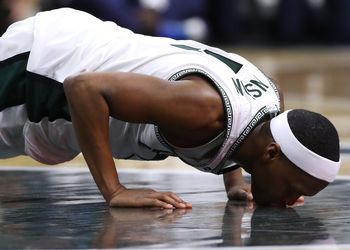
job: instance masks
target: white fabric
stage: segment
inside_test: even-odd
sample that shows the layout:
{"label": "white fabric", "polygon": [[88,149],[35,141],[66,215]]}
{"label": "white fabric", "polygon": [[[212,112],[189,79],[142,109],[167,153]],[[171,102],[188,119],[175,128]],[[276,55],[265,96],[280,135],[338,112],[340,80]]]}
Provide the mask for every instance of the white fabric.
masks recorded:
{"label": "white fabric", "polygon": [[17,22],[11,25],[8,29],[0,38],[0,61],[2,61],[22,53],[30,51],[33,41],[33,35],[34,23],[35,19],[33,16],[22,21]]}
{"label": "white fabric", "polygon": [[328,182],[332,182],[335,178],[339,170],[340,166],[340,161],[336,162],[323,157],[317,154],[310,150],[300,143],[294,135],[290,128],[287,117],[289,110],[279,115],[271,120],[270,125],[272,135],[274,139],[280,146],[282,151],[291,162],[304,171],[309,174],[319,179],[324,180]]}
{"label": "white fabric", "polygon": [[207,143],[206,144],[195,147],[189,148],[179,147],[171,144],[171,143],[167,141],[167,142],[173,149],[177,156],[181,158],[183,161],[192,166],[199,165],[205,165],[213,156],[217,151],[224,141],[225,136],[225,132],[222,132],[213,139]]}

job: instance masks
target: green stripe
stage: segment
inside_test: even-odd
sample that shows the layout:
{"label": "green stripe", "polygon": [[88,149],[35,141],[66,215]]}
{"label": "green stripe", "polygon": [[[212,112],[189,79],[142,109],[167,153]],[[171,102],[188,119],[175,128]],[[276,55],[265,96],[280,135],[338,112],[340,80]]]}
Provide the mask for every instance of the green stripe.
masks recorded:
{"label": "green stripe", "polygon": [[211,51],[207,50],[204,50],[205,53],[214,57],[226,64],[229,67],[237,74],[240,69],[241,69],[243,65],[232,60],[228,58]]}
{"label": "green stripe", "polygon": [[[216,58],[225,64],[230,68],[237,74],[242,67],[243,65],[230,59],[226,57],[209,50],[205,49],[204,52],[205,53]],[[183,49],[188,50],[197,51],[201,52],[199,48],[197,48],[185,45],[179,44],[171,44],[172,46]]]}
{"label": "green stripe", "polygon": [[22,104],[26,104],[27,111],[29,120],[33,122],[38,122],[46,116],[51,121],[61,118],[71,121],[69,113],[68,105],[65,97],[62,83],[60,83],[52,79],[26,71],[29,56],[29,52],[15,56],[0,63],[0,111],[6,108]]}

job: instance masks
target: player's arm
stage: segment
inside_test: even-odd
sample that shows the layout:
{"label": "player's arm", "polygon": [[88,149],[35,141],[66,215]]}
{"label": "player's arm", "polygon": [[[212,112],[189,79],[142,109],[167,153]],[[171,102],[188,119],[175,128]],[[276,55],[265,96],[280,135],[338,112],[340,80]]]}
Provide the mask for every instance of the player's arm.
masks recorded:
{"label": "player's arm", "polygon": [[[109,140],[109,116],[125,121],[139,123],[154,123],[170,130],[176,127],[186,130],[195,130],[205,126],[211,119],[210,110],[206,110],[211,99],[209,94],[196,81],[180,81],[174,85],[167,81],[153,77],[129,73],[87,73],[65,79],[64,87],[77,137],[83,154],[95,181],[107,202],[112,206],[138,207],[143,206],[155,206],[167,208],[174,207],[182,208],[191,206],[184,202],[176,195],[172,193],[162,193],[144,189],[129,190],[124,187],[119,181],[112,155]],[[207,116],[200,116],[203,112],[207,112]]]}
{"label": "player's arm", "polygon": [[239,200],[252,201],[253,197],[251,191],[250,184],[246,183],[243,177],[241,168],[240,167],[232,171],[228,172],[223,175],[224,183],[227,195],[227,197],[231,200]]}

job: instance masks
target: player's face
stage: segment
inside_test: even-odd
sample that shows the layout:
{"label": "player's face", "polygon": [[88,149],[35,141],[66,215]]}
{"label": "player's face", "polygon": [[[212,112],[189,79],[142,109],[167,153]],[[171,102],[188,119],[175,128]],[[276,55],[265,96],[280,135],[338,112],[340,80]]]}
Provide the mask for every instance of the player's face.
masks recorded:
{"label": "player's face", "polygon": [[254,167],[252,173],[252,191],[254,199],[259,205],[280,206],[284,207],[288,205],[293,205],[300,196],[313,196],[328,185],[327,182],[317,179],[309,175],[295,166],[283,160],[273,164],[275,166]]}

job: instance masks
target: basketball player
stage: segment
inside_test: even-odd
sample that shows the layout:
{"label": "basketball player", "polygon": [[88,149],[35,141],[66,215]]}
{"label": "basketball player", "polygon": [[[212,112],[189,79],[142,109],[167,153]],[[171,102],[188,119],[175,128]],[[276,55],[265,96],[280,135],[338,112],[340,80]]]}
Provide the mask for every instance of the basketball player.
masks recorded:
{"label": "basketball player", "polygon": [[[111,22],[104,22],[86,13],[70,9],[59,9],[40,13],[33,17],[13,24],[0,39],[0,156],[4,158],[20,155],[27,155],[44,164],[55,164],[69,161],[82,152],[96,183],[109,206],[124,207],[137,207],[152,206],[164,208],[189,208],[193,206],[171,192],[159,192],[149,189],[128,189],[119,182],[113,158],[148,160],[160,160],[170,156],[176,156],[199,170],[223,175],[228,199],[255,200],[258,204],[279,206],[292,205],[301,195],[314,195],[334,180],[339,168],[339,142],[337,132],[330,122],[322,116],[305,110],[294,110],[283,113],[283,99],[275,85],[260,71],[244,58],[194,41],[182,41],[138,35]],[[252,174],[252,190],[243,180],[240,167]]]}

